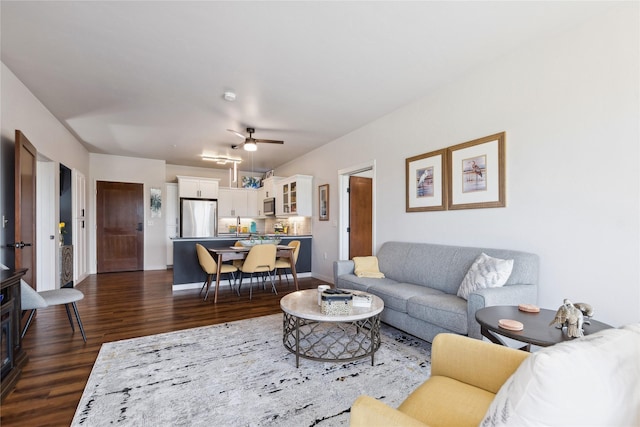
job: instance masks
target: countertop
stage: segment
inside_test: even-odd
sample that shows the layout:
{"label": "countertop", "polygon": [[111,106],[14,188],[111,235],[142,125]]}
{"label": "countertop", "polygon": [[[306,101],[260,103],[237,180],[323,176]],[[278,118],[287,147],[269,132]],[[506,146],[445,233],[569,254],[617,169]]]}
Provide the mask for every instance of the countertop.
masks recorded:
{"label": "countertop", "polygon": [[[242,233],[236,236],[235,233],[229,234],[221,234],[216,237],[207,237],[203,238],[191,237],[187,238],[177,237],[171,240],[178,241],[211,241],[224,240],[245,239],[249,239],[249,234]],[[269,234],[261,236],[272,238],[273,237],[278,237],[282,239],[303,238],[312,238],[312,235],[303,235],[281,234]]]}

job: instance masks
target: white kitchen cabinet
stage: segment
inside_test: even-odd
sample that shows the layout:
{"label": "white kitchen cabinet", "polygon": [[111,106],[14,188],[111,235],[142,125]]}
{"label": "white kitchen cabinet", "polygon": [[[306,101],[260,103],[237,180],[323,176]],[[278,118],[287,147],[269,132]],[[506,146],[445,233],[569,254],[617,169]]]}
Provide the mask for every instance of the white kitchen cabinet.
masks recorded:
{"label": "white kitchen cabinet", "polygon": [[219,185],[219,179],[194,177],[177,176],[178,180],[179,198],[191,198],[214,199],[218,199]]}
{"label": "white kitchen cabinet", "polygon": [[276,186],[282,178],[280,177],[276,177],[272,176],[263,180],[263,187],[261,187],[262,195],[262,199],[276,197],[276,190],[277,190]]}
{"label": "white kitchen cabinet", "polygon": [[219,217],[235,217],[239,216],[245,218],[250,218],[259,216],[258,207],[258,190],[252,189],[219,189],[218,206],[218,213]]}
{"label": "white kitchen cabinet", "polygon": [[305,216],[312,216],[312,176],[302,175],[296,175],[279,181],[278,185],[277,206],[277,210],[276,215]]}
{"label": "white kitchen cabinet", "polygon": [[219,189],[218,206],[218,213],[219,217],[238,217],[236,216],[246,217],[247,213],[247,199],[246,190],[240,189]]}
{"label": "white kitchen cabinet", "polygon": [[253,189],[247,189],[247,216],[252,218],[257,217],[261,215],[262,207],[262,199],[259,199],[259,190]]}
{"label": "white kitchen cabinet", "polygon": [[166,190],[165,207],[166,245],[166,265],[173,265],[173,239],[179,236],[179,210],[178,185],[173,183],[168,183],[164,186]]}

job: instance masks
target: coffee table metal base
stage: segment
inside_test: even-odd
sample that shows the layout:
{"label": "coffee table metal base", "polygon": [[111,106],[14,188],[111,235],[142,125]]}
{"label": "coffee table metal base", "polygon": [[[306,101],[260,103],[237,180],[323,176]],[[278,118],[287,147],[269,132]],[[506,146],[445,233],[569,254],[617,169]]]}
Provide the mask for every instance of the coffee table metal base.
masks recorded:
{"label": "coffee table metal base", "polygon": [[302,357],[310,360],[319,361],[344,362],[356,360],[370,356],[372,366],[374,363],[374,355],[381,345],[380,334],[380,314],[356,321],[340,322],[338,315],[335,322],[309,320],[284,312],[283,321],[283,345],[291,352],[296,355],[296,367],[299,367],[299,358]]}

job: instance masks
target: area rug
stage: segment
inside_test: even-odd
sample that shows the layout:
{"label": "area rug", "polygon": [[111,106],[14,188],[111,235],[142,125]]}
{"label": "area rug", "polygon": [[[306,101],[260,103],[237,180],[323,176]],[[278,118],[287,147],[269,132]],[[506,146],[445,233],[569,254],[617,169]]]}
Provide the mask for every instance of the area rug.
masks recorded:
{"label": "area rug", "polygon": [[367,394],[395,407],[430,375],[430,344],[385,325],[381,328],[381,347],[376,353],[373,367],[370,357],[351,362],[330,363],[300,359],[300,368],[295,367],[295,355],[286,350],[282,343],[282,314],[102,344],[71,426],[279,426],[348,426],[350,406],[359,395]]}

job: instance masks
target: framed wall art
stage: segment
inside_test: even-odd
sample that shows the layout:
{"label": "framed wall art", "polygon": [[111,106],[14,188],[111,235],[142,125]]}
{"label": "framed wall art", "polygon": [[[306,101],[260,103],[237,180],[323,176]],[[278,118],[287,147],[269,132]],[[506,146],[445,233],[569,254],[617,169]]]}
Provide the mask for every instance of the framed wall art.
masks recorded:
{"label": "framed wall art", "polygon": [[447,152],[446,148],[439,150],[407,158],[405,162],[406,178],[406,212],[414,212],[443,210],[447,209],[447,191],[446,170],[447,164],[446,160]]}
{"label": "framed wall art", "polygon": [[242,176],[241,180],[241,184],[242,188],[258,189],[261,185],[261,179],[260,177],[250,176]]}
{"label": "framed wall art", "polygon": [[505,175],[505,145],[506,133],[502,132],[447,148],[448,168],[448,209],[465,209],[502,207],[506,206]]}
{"label": "framed wall art", "polygon": [[151,218],[161,218],[162,194],[161,189],[156,187],[150,187],[150,206]]}
{"label": "framed wall art", "polygon": [[319,204],[318,202],[319,210],[319,221],[329,221],[329,184],[325,184],[318,187],[319,193]]}

